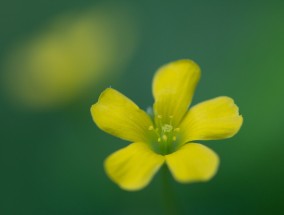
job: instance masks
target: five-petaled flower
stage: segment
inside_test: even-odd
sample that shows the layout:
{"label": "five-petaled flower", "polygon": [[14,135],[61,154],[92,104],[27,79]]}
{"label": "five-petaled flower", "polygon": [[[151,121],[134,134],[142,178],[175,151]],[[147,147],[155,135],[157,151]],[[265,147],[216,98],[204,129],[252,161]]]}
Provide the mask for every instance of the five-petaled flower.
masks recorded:
{"label": "five-petaled flower", "polygon": [[212,150],[205,146],[194,142],[197,140],[211,140],[222,139],[231,137],[237,133],[242,125],[243,119],[239,114],[238,109],[231,98],[224,96],[218,97],[198,104],[187,110],[190,104],[194,93],[195,88],[200,77],[200,70],[198,65],[190,60],[179,60],[161,67],[157,72],[154,77],[152,88],[155,101],[153,107],[153,114],[148,114],[142,110],[132,101],[117,91],[111,88],[107,88],[100,96],[98,102],[91,107],[91,113],[94,121],[100,129],[122,139],[133,142],[130,145],[111,154],[105,161],[105,169],[108,176],[123,189],[128,190],[138,190],[144,188],[163,164],[166,163],[174,178],[179,182],[183,183],[201,181],[207,181],[215,175],[219,164],[219,158]]}

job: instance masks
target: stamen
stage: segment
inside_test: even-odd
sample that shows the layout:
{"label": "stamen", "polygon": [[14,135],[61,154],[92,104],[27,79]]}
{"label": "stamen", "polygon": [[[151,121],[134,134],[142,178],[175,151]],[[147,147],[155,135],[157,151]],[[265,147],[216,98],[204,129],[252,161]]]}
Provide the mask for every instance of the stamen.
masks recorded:
{"label": "stamen", "polygon": [[149,126],[148,130],[152,131],[153,129],[154,131],[154,127],[152,125],[150,126]]}
{"label": "stamen", "polygon": [[180,128],[175,128],[174,130],[175,132],[179,132],[180,130]]}
{"label": "stamen", "polygon": [[173,136],[172,140],[175,141],[176,141],[176,136]]}
{"label": "stamen", "polygon": [[170,125],[172,125],[173,117],[173,115],[170,115],[169,117],[169,121]]}
{"label": "stamen", "polygon": [[166,135],[163,135],[162,137],[164,141],[168,141],[166,140],[168,139]]}

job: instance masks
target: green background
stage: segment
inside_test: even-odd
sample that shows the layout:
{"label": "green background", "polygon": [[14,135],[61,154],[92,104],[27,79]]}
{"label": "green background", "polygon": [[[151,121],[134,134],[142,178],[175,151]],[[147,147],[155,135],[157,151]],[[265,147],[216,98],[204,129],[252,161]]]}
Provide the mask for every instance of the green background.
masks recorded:
{"label": "green background", "polygon": [[[129,144],[99,130],[92,121],[89,111],[90,106],[97,101],[99,93],[110,85],[136,102],[141,108],[145,108],[153,103],[151,92],[151,83],[154,72],[160,66],[168,62],[183,58],[194,59],[202,68],[202,77],[195,94],[193,104],[221,95],[231,96],[238,105],[244,118],[244,124],[240,131],[233,139],[206,142],[204,143],[218,153],[221,159],[221,166],[216,176],[210,182],[182,185],[170,179],[180,210],[185,214],[204,215],[237,214],[281,214],[284,209],[283,203],[284,199],[284,136],[283,132],[284,116],[283,112],[284,102],[284,1],[278,1],[146,1],[128,1],[114,1],[121,7],[128,7],[135,15],[139,32],[139,43],[136,51],[119,77],[109,77],[93,90],[87,92],[75,101],[56,109],[39,111],[22,108],[12,104],[2,88],[0,107],[1,115],[1,140],[0,215],[45,215],[138,214],[165,214],[161,177],[161,173],[157,174],[149,186],[138,192],[128,192],[121,190],[106,177],[103,167],[103,161],[110,153]],[[0,47],[1,73],[5,72],[2,66],[6,55],[16,42],[41,28],[53,17],[69,11],[85,9],[97,5],[100,1],[87,1],[61,0],[56,1],[16,0],[0,2]]]}

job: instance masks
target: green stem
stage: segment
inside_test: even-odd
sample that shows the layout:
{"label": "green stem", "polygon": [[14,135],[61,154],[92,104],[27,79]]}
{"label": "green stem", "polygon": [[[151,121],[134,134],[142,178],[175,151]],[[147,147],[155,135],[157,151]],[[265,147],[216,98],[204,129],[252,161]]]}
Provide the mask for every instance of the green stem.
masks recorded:
{"label": "green stem", "polygon": [[165,164],[162,168],[163,186],[163,192],[164,202],[165,214],[168,215],[179,215],[180,213],[175,194],[170,183],[170,176],[168,168]]}

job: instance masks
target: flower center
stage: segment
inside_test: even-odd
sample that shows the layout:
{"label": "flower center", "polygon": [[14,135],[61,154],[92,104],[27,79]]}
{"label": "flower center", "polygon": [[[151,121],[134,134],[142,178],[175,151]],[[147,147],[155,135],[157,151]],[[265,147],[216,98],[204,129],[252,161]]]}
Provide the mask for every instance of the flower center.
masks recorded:
{"label": "flower center", "polygon": [[161,116],[162,115],[158,115],[156,118],[155,123],[155,127],[150,125],[149,130],[153,132],[152,134],[152,138],[151,145],[154,151],[160,154],[164,155],[169,154],[173,152],[177,149],[178,143],[177,145],[178,135],[180,129],[173,126],[172,121],[173,116],[170,116],[166,118]]}

